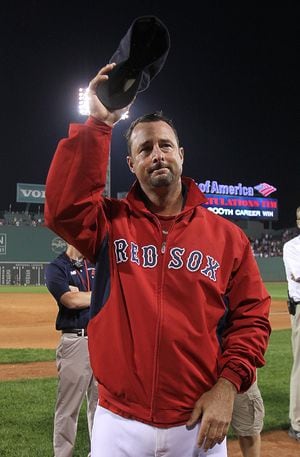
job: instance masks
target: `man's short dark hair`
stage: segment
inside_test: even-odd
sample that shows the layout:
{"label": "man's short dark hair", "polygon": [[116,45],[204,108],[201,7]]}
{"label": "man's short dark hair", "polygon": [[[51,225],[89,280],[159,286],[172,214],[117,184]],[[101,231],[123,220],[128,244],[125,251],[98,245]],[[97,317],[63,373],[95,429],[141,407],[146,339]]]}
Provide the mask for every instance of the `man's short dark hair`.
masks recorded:
{"label": "man's short dark hair", "polygon": [[140,123],[155,122],[163,121],[164,122],[168,124],[172,129],[175,135],[177,141],[178,147],[179,145],[179,140],[178,136],[177,131],[173,123],[173,121],[166,117],[162,112],[163,111],[158,111],[156,112],[144,115],[138,118],[132,122],[125,135],[126,141],[127,139],[128,154],[131,155],[131,143],[130,143],[132,132],[136,125]]}

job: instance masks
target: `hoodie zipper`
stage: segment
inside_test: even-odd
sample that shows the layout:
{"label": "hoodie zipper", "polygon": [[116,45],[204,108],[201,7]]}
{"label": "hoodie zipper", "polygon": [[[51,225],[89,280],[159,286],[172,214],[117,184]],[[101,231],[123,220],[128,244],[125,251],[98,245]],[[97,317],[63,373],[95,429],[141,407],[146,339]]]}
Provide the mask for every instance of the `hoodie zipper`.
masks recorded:
{"label": "hoodie zipper", "polygon": [[158,377],[159,353],[161,334],[161,326],[163,314],[162,297],[162,292],[164,281],[165,269],[165,265],[166,259],[164,255],[166,251],[167,241],[168,236],[173,228],[175,224],[175,219],[166,234],[161,228],[161,225],[158,218],[155,215],[155,220],[161,231],[162,238],[161,249],[162,258],[160,276],[159,275],[160,281],[158,285],[158,294],[157,298],[158,308],[158,314],[156,330],[155,343],[154,368],[152,384],[151,401],[151,419],[153,419],[155,408],[156,393],[157,389]]}
{"label": "hoodie zipper", "polygon": [[163,239],[161,247],[161,253],[164,254],[165,254],[167,241],[167,238],[169,231],[163,230],[162,229]]}

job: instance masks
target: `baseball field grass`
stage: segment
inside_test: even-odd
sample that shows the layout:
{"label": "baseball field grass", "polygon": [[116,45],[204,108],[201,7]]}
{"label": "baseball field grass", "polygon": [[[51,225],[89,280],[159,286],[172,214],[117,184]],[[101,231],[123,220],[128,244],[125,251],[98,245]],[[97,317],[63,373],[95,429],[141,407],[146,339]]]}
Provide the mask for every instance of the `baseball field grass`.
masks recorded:
{"label": "baseball field grass", "polygon": [[287,282],[265,282],[265,285],[268,291],[272,298],[272,299],[279,300],[286,300],[287,296]]}
{"label": "baseball field grass", "polygon": [[48,293],[46,286],[17,286],[1,285],[0,288],[0,293],[20,293],[24,294],[25,293]]}
{"label": "baseball field grass", "polygon": [[27,348],[22,349],[8,348],[0,348],[0,364],[11,364],[24,363],[39,362],[43,362],[55,360],[55,350],[51,349]]}
{"label": "baseball field grass", "polygon": [[[39,379],[4,382],[0,383],[0,453],[1,457],[49,457],[53,456],[52,446],[53,414],[55,402],[56,390],[57,382],[55,378]],[[77,442],[74,457],[85,457],[88,453],[88,434],[85,416],[86,409],[84,404],[79,419]]]}
{"label": "baseball field grass", "polygon": [[[21,294],[28,293],[48,293],[46,286],[5,286],[1,285],[0,288],[0,293],[23,293]],[[287,294],[287,282],[265,282],[266,287],[273,299],[285,299]]]}

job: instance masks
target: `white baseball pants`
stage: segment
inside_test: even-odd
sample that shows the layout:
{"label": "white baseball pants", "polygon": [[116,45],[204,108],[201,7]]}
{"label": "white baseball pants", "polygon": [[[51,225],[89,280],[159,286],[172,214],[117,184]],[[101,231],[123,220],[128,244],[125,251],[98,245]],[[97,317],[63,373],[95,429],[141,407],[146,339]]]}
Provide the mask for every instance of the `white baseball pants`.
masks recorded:
{"label": "white baseball pants", "polygon": [[188,431],[185,425],[168,428],[164,429],[151,426],[138,421],[124,418],[98,405],[95,413],[92,432],[91,453],[91,457],[204,457],[208,456],[213,457],[227,457],[227,452],[226,439],[219,445],[215,445],[212,449],[206,452],[196,447],[199,425]]}

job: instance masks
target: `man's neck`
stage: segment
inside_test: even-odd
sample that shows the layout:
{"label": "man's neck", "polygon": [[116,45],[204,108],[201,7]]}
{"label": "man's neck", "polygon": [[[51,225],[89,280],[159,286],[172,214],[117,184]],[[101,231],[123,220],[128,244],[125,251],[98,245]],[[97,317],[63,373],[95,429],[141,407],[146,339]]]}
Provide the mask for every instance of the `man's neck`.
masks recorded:
{"label": "man's neck", "polygon": [[83,259],[83,255],[75,248],[72,246],[68,246],[66,253],[69,258],[73,260],[81,260]]}
{"label": "man's neck", "polygon": [[158,191],[148,191],[146,195],[147,201],[146,205],[151,212],[158,215],[167,216],[174,216],[180,213],[182,209],[183,205],[183,198],[181,186],[178,186],[176,190],[172,189],[166,192],[165,189],[160,192]]}

